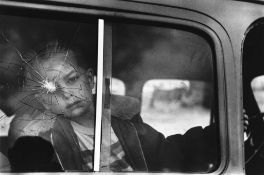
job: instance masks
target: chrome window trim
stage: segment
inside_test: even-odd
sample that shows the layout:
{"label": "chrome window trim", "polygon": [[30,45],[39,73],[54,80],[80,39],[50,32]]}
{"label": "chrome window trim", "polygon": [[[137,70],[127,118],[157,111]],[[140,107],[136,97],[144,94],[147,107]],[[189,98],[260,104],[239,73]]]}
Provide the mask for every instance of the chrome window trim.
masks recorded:
{"label": "chrome window trim", "polygon": [[94,154],[94,171],[96,172],[100,171],[100,161],[101,141],[101,136],[102,120],[103,92],[103,71],[104,67],[103,63],[104,39],[104,21],[103,19],[99,19],[98,22],[98,51],[97,70],[97,78],[96,97],[96,109],[95,128],[95,135]]}

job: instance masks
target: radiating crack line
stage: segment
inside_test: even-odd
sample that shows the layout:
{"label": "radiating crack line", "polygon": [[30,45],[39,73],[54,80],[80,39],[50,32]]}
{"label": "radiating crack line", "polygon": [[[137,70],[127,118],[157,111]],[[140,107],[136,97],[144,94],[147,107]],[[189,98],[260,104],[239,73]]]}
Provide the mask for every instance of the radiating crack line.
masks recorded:
{"label": "radiating crack line", "polygon": [[85,99],[84,99],[73,94],[62,90],[60,89],[57,90],[60,91],[64,93],[70,94],[70,95],[82,100],[87,101],[89,100]]}
{"label": "radiating crack line", "polygon": [[57,98],[56,94],[54,94],[54,95],[59,107],[60,107],[61,113],[62,114],[64,115],[64,112],[62,110]]}
{"label": "radiating crack line", "polygon": [[27,77],[26,79],[36,83],[39,84],[43,85],[43,82],[39,82],[30,78]]}
{"label": "radiating crack line", "polygon": [[[33,91],[32,93],[38,94],[41,90],[37,89],[32,89],[28,90],[18,90],[17,92],[21,93],[25,93]],[[34,91],[35,91],[35,92],[34,93]]]}
{"label": "radiating crack line", "polygon": [[[42,78],[41,76],[40,78],[32,72],[31,71],[27,71],[31,76],[32,74],[32,78],[35,77],[38,81],[42,82],[45,78],[43,76],[44,79],[39,79]],[[32,66],[32,68],[33,68],[33,67]]]}
{"label": "radiating crack line", "polygon": [[59,89],[74,90],[83,90],[80,88],[72,88],[60,87]]}
{"label": "radiating crack line", "polygon": [[[41,85],[36,85],[30,84],[26,84],[22,87],[30,87],[37,88],[37,87],[41,88],[43,86]],[[39,82],[39,84],[40,84],[40,83]]]}
{"label": "radiating crack line", "polygon": [[44,66],[40,64],[38,59],[36,55],[35,59],[36,61],[36,63],[40,69],[41,66],[43,71],[45,75],[43,76],[47,77],[46,71],[44,67],[43,67]]}
{"label": "radiating crack line", "polygon": [[0,121],[6,118],[8,118],[4,113],[1,117],[0,115]]}
{"label": "radiating crack line", "polygon": [[27,106],[37,110],[41,112],[42,113],[44,112],[42,110],[45,108],[38,108],[34,106],[27,104],[29,103],[21,102],[23,104]]}
{"label": "radiating crack line", "polygon": [[[65,64],[67,59],[68,59],[68,56],[71,44],[72,44],[76,37],[78,32],[79,32],[80,28],[80,26],[78,23],[77,29],[76,29],[72,38],[70,41],[70,44],[69,42],[68,47],[64,57],[64,61],[63,62],[60,66],[60,68]],[[57,77],[61,76],[60,75],[60,72],[59,75]],[[57,79],[56,77],[55,81]]]}
{"label": "radiating crack line", "polygon": [[15,50],[23,62],[25,63],[34,71],[42,78],[44,79],[44,78],[39,72],[34,69],[33,68],[29,63],[28,65],[28,63],[24,58],[20,51],[6,38],[3,32],[2,31],[2,36],[6,41],[6,42],[11,44],[11,48],[12,46],[14,50],[15,48]]}
{"label": "radiating crack line", "polygon": [[20,103],[22,101],[27,101],[26,97],[27,98],[30,98],[30,96],[34,96],[34,98],[33,99],[29,99],[32,101],[36,99],[37,98],[39,97],[35,96],[37,93],[32,93],[28,95],[27,95],[20,100],[19,99]]}

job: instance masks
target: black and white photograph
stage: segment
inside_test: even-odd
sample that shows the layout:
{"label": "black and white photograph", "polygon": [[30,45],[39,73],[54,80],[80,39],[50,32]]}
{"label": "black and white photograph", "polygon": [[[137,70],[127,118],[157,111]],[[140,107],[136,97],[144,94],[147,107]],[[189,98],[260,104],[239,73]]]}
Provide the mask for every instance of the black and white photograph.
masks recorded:
{"label": "black and white photograph", "polygon": [[232,174],[260,175],[264,173],[264,0],[40,0],[36,1],[22,0],[0,0],[0,173],[84,173],[113,174],[117,173],[128,174]]}

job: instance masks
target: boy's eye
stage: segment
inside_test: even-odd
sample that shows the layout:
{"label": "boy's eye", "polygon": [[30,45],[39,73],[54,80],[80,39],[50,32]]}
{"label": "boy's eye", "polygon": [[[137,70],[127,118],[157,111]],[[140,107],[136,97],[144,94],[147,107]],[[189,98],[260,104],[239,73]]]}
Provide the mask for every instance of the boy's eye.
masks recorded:
{"label": "boy's eye", "polygon": [[76,75],[77,76],[73,76],[69,78],[68,77],[67,83],[73,83],[80,77]]}

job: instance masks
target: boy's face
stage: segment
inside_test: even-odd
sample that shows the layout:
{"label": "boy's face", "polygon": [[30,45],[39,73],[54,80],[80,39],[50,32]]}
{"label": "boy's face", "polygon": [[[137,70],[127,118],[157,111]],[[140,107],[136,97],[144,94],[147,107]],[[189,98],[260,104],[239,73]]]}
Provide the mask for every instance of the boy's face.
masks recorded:
{"label": "boy's face", "polygon": [[77,66],[73,53],[68,53],[66,59],[66,53],[57,53],[52,55],[52,59],[49,59],[41,62],[37,62],[34,66],[35,70],[35,74],[39,73],[39,77],[41,77],[42,82],[40,85],[40,91],[35,96],[43,105],[47,110],[55,114],[64,114],[65,117],[79,117],[88,113],[94,112],[94,107],[92,95],[92,89],[94,85],[93,80],[93,74],[91,68],[86,71]]}

